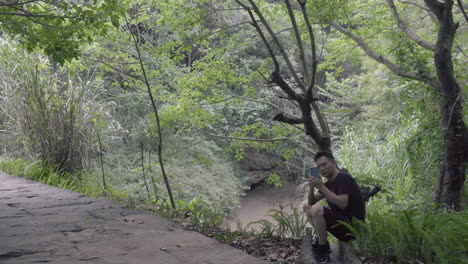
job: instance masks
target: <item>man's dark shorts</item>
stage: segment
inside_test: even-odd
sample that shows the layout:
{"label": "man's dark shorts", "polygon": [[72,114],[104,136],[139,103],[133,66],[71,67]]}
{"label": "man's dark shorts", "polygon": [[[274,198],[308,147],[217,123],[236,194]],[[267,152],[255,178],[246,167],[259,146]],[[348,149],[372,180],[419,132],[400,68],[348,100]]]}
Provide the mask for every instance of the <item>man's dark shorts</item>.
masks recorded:
{"label": "man's dark shorts", "polygon": [[354,239],[354,236],[353,236],[351,231],[344,225],[339,221],[345,222],[349,224],[351,223],[347,216],[346,216],[339,212],[326,207],[324,207],[324,218],[326,223],[326,227],[327,231],[331,233],[334,236],[341,241],[346,242]]}

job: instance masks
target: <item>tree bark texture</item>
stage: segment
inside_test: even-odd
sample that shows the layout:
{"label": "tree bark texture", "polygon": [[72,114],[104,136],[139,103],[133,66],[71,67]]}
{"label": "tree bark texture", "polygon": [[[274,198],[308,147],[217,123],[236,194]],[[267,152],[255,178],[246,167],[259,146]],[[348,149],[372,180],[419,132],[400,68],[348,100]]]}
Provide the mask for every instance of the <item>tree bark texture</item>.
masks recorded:
{"label": "tree bark texture", "polygon": [[297,93],[285,82],[278,72],[273,72],[271,76],[272,78],[272,82],[279,86],[281,89],[287,93],[290,100],[294,100],[299,106],[301,113],[301,118],[293,118],[286,115],[282,113],[277,114],[273,119],[273,120],[285,123],[292,124],[303,124],[306,135],[310,136],[317,145],[320,151],[332,152],[331,147],[331,142],[330,138],[327,133],[321,132],[312,117],[312,102],[313,98],[310,97],[311,93],[307,93],[303,94]]}
{"label": "tree bark texture", "polygon": [[463,119],[462,102],[463,97],[461,89],[454,76],[451,50],[453,42],[458,25],[454,23],[452,12],[453,1],[447,0],[443,3],[435,0],[425,0],[425,1],[437,18],[440,26],[436,47],[434,59],[438,80],[438,87],[441,97],[441,109],[443,125],[444,143],[444,154],[435,196],[435,201],[457,211],[461,210],[461,196],[465,178],[465,168],[468,158],[468,152],[466,148],[468,140],[467,133],[467,129]]}

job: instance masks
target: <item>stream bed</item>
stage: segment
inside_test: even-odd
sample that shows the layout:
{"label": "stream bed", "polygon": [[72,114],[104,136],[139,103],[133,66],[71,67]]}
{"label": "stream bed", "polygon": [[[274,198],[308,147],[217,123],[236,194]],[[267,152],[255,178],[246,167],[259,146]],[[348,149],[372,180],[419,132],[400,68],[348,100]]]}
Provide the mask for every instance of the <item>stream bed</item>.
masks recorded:
{"label": "stream bed", "polygon": [[[298,208],[300,213],[302,210],[301,205],[303,200],[306,199],[297,191],[298,183],[285,183],[280,187],[275,187],[266,183],[262,183],[249,190],[245,196],[241,199],[241,207],[235,210],[232,217],[229,221],[228,224],[232,232],[233,231],[238,230],[239,225],[244,228],[250,223],[258,220],[265,219],[274,223],[273,219],[269,215],[269,210],[274,209],[282,210],[290,214],[292,213],[292,208]],[[247,230],[253,229],[258,230],[258,225],[251,225]]]}

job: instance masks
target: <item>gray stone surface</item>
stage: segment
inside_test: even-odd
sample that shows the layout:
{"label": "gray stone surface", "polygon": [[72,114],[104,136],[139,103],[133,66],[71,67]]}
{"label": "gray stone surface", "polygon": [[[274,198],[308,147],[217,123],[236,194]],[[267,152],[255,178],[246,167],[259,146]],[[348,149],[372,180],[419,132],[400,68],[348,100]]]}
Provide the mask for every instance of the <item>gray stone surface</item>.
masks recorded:
{"label": "gray stone surface", "polygon": [[161,217],[142,212],[127,209],[116,202],[97,198],[91,198],[72,191],[57,188],[18,177],[8,175],[0,172],[0,263],[9,264],[43,263],[72,264],[78,263],[107,264],[115,263],[130,264],[179,264],[200,264],[237,263],[244,264],[264,262],[241,251],[198,233],[184,230],[179,226]]}
{"label": "gray stone surface", "polygon": [[[334,243],[330,245],[331,249],[330,262],[329,260],[328,264],[360,264],[362,263],[356,254],[353,248],[349,246],[342,243]],[[312,232],[310,228],[308,228],[302,242],[301,249],[301,264],[316,264],[312,250],[312,245],[313,241],[312,236]]]}

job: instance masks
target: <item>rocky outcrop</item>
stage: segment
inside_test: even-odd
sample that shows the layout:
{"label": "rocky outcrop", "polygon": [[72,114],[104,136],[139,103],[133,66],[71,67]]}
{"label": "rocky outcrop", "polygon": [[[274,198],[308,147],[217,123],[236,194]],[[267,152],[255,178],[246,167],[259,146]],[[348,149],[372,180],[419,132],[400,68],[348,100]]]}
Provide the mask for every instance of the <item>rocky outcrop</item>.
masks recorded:
{"label": "rocky outcrop", "polygon": [[249,148],[244,151],[244,158],[240,161],[240,165],[243,170],[247,172],[248,181],[250,185],[255,185],[260,183],[272,173],[275,172],[279,174],[277,170],[278,164],[282,162],[280,158],[271,154],[259,152],[251,148]]}
{"label": "rocky outcrop", "polygon": [[264,181],[267,177],[273,173],[277,174],[284,180],[297,183],[301,180],[305,172],[302,166],[302,160],[288,160],[286,161],[278,155],[273,153],[256,151],[254,148],[249,148],[245,150],[243,159],[239,162],[241,169],[245,171],[247,175],[249,185],[253,187]]}

